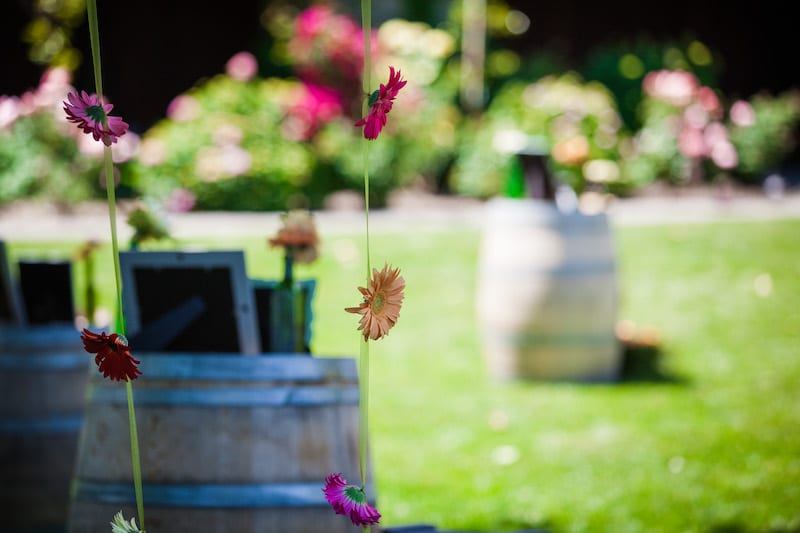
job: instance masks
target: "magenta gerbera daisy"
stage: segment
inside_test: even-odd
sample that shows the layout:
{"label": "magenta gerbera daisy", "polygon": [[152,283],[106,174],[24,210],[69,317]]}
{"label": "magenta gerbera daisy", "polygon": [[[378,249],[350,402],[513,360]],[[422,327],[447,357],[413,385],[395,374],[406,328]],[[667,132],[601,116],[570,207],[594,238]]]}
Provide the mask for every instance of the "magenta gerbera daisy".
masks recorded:
{"label": "magenta gerbera daisy", "polygon": [[105,103],[101,105],[100,100],[96,94],[89,94],[84,91],[79,92],[71,91],[67,96],[69,100],[64,102],[64,110],[67,115],[67,120],[74,123],[87,134],[91,133],[95,140],[101,140],[107,146],[117,142],[118,138],[126,133],[129,125],[119,117],[108,115],[113,108],[112,104]]}
{"label": "magenta gerbera daisy", "polygon": [[369,98],[369,103],[370,107],[367,116],[355,123],[355,126],[364,126],[364,138],[371,140],[376,139],[387,122],[386,114],[390,112],[393,106],[393,102],[400,90],[406,85],[407,81],[401,79],[401,74],[400,70],[395,71],[393,67],[389,67],[390,71],[389,79],[385,85],[381,84],[379,89],[373,92]]}
{"label": "magenta gerbera daisy", "polygon": [[362,487],[348,485],[346,480],[342,477],[341,473],[333,473],[326,477],[323,491],[327,500],[337,514],[347,515],[355,526],[366,526],[378,523],[381,516],[379,512],[367,502],[367,497]]}

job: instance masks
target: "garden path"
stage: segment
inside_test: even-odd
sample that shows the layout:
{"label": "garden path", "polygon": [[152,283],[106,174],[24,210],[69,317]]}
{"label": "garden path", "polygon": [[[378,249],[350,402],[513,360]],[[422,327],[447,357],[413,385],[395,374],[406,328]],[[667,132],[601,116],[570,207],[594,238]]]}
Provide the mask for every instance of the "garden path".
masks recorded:
{"label": "garden path", "polygon": [[[800,218],[800,190],[790,190],[779,196],[769,197],[760,189],[683,189],[650,191],[631,198],[616,198],[604,204],[612,224],[629,225],[668,223],[691,223],[711,221],[766,220],[780,218]],[[86,203],[73,210],[58,209],[55,205],[32,202],[16,202],[0,210],[0,241],[41,241],[67,239],[104,241],[109,239],[107,204],[103,202]],[[394,195],[390,200],[388,208],[370,210],[370,231],[377,233],[404,231],[437,231],[454,227],[479,229],[483,222],[484,204],[478,200],[449,196],[437,196],[407,192]],[[176,239],[237,237],[258,237],[272,235],[280,226],[278,213],[207,212],[169,213],[166,220],[171,233]],[[322,235],[363,231],[364,212],[346,197],[332,208],[315,212],[317,227]],[[124,242],[130,237],[131,232],[124,219],[131,204],[121,201],[118,213],[119,238]]]}

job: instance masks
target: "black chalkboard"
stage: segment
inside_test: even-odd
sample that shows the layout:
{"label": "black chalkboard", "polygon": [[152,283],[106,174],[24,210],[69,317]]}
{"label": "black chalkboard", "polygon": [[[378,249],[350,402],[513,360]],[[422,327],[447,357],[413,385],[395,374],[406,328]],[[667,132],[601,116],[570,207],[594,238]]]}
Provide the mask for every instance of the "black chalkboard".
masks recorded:
{"label": "black chalkboard", "polygon": [[257,333],[253,295],[246,276],[243,252],[148,252],[134,251],[120,253],[120,263],[123,287],[123,303],[129,341],[132,348],[141,351],[239,353],[254,354],[261,350]]}
{"label": "black chalkboard", "polygon": [[19,284],[25,321],[29,324],[74,323],[75,316],[72,283],[72,266],[70,260],[39,261],[33,260],[19,260],[18,265]]}

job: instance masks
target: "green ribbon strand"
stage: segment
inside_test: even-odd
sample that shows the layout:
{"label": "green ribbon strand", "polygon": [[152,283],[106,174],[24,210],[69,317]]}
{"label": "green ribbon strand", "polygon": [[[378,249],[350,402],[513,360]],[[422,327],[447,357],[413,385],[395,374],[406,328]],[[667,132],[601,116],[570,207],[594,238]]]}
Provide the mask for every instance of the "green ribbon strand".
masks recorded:
{"label": "green ribbon strand", "polygon": [[[369,339],[364,337],[360,345],[359,374],[360,378],[359,387],[360,392],[359,413],[359,463],[362,488],[366,494],[367,465],[369,427],[368,422],[369,400]],[[370,95],[371,79],[371,0],[361,0],[364,59],[362,81],[362,87],[364,95]],[[364,160],[365,241],[366,245],[366,273],[367,287],[371,275],[369,217],[369,140],[362,137]],[[369,108],[368,98],[364,98],[362,106],[362,117],[367,115]],[[364,526],[361,531],[366,532],[370,530],[369,526]]]}
{"label": "green ribbon strand", "polygon": [[[111,147],[105,145],[104,157],[105,180],[108,204],[116,290],[117,313],[119,333],[124,336],[126,331],[124,316],[122,309],[122,286],[116,218],[116,207],[114,170]],[[133,469],[134,485],[140,529],[144,532],[145,526],[139,446],[131,380],[127,379],[126,384],[131,444],[131,456]],[[96,91],[101,107],[103,100],[99,29],[96,0],[87,0],[87,11]],[[103,123],[107,126],[107,119],[104,115]]]}

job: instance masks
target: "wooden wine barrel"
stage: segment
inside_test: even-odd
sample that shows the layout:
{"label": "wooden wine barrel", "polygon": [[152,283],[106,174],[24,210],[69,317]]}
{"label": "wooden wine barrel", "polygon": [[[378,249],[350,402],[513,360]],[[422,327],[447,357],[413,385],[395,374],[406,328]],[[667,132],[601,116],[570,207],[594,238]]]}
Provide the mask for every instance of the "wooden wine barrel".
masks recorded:
{"label": "wooden wine barrel", "polygon": [[551,201],[497,198],[487,202],[485,226],[481,242],[476,303],[484,352],[490,374],[498,380],[520,379],[566,381],[612,381],[618,378],[622,364],[622,353],[614,331],[618,309],[618,290],[615,249],[606,214],[561,213]]}
{"label": "wooden wine barrel", "polygon": [[[245,356],[226,354],[147,354],[136,354],[143,373],[133,384],[141,457],[146,531],[177,533],[203,532],[353,532],[349,518],[335,514],[323,497],[324,476],[339,471],[352,483],[359,480],[358,445],[358,378],[354,359],[289,355]],[[76,533],[103,531],[114,514],[121,510],[126,517],[137,516],[131,466],[125,384],[104,380],[99,376],[91,380],[72,493],[69,532]]]}
{"label": "wooden wine barrel", "polygon": [[65,531],[69,500],[69,488],[77,450],[87,384],[92,357],[84,351],[79,332],[74,327],[41,325],[26,327],[0,327],[0,502],[1,530],[24,532],[35,531]]}

